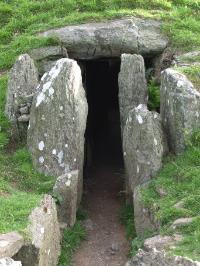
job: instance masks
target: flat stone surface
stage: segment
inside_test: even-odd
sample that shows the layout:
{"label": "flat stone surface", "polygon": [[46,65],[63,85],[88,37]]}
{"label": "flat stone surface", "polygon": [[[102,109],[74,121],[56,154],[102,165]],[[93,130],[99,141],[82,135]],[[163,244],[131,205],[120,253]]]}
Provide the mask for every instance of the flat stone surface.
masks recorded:
{"label": "flat stone surface", "polygon": [[22,236],[19,233],[15,232],[9,232],[11,233],[1,234],[0,235],[0,258],[7,257],[11,257],[15,255],[20,249],[23,245],[24,244],[24,240]]}
{"label": "flat stone surface", "polygon": [[163,250],[171,246],[174,246],[175,244],[183,239],[184,238],[180,235],[174,234],[176,235],[170,236],[165,236],[157,235],[151,238],[146,239],[144,243],[144,249],[147,251],[151,251],[156,248],[158,250]]}
{"label": "flat stone surface", "polygon": [[19,261],[15,261],[12,259],[8,257],[0,259],[0,266],[22,266],[21,262]]}
{"label": "flat stone surface", "polygon": [[34,49],[29,52],[30,57],[37,61],[38,60],[47,59],[45,58],[52,57],[68,57],[67,52],[67,51],[64,47],[60,46],[46,46],[48,47],[43,47]]}
{"label": "flat stone surface", "polygon": [[171,228],[176,229],[178,227],[179,227],[190,224],[191,223],[194,221],[194,217],[189,217],[191,218],[180,218],[174,221],[172,225],[171,224]]}
{"label": "flat stone surface", "polygon": [[160,30],[161,26],[160,22],[152,20],[145,20],[138,18],[130,18],[128,19],[123,19],[104,22],[96,23],[90,23],[72,26],[68,26],[57,29],[49,30],[40,34],[40,36],[48,37],[53,36],[58,38],[67,49],[70,58],[76,58],[83,59],[103,57],[114,57],[119,56],[123,53],[137,53],[146,55],[159,54],[166,48],[168,42],[167,38],[162,35]]}

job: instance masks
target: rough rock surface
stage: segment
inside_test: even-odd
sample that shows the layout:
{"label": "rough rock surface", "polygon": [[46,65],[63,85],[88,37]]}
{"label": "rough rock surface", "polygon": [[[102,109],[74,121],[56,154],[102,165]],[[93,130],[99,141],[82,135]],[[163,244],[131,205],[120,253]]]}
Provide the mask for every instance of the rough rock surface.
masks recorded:
{"label": "rough rock surface", "polygon": [[8,257],[0,259],[0,266],[22,266],[21,262],[19,261],[15,261],[12,259]]}
{"label": "rough rock surface", "polygon": [[33,161],[34,166],[41,172],[51,175],[59,176],[77,169],[79,172],[79,194],[81,197],[82,185],[82,173],[84,154],[84,137],[88,108],[84,90],[82,86],[82,80],[80,68],[74,60],[65,58],[57,61],[56,65],[47,73],[43,76],[36,95],[32,105],[28,134],[28,145]]}
{"label": "rough rock surface", "polygon": [[59,203],[57,207],[58,214],[58,218],[60,223],[67,223],[68,226],[72,226],[75,224],[76,220],[77,203],[78,193],[78,171],[76,170],[69,173],[63,175],[57,178],[55,185],[53,189],[54,195],[58,197]]}
{"label": "rough rock surface", "polygon": [[187,225],[193,222],[195,218],[193,217],[190,217],[186,218],[180,218],[174,221],[172,225],[171,226],[172,229],[175,229],[182,226]]}
{"label": "rough rock surface", "polygon": [[159,228],[159,224],[157,223],[153,214],[150,210],[145,207],[143,202],[141,198],[141,190],[147,186],[149,184],[138,185],[134,190],[134,198],[133,202],[134,206],[134,219],[136,232],[138,236],[142,236],[144,235],[146,231],[154,231]]}
{"label": "rough rock surface", "polygon": [[21,261],[23,266],[57,266],[58,258],[60,254],[60,234],[59,225],[57,217],[56,205],[53,199],[50,195],[45,195],[43,200],[41,202],[40,206],[34,209],[29,217],[30,223],[27,230],[31,240],[26,243],[15,257],[17,259]]}
{"label": "rough rock surface", "polygon": [[50,71],[50,70],[56,63],[59,58],[67,58],[68,56],[66,48],[65,48],[61,46],[46,46],[48,47],[43,47],[34,49],[29,52],[29,55],[36,61],[39,73],[41,76],[46,72]]}
{"label": "rough rock surface", "polygon": [[13,126],[13,134],[17,137],[24,135],[27,129],[27,123],[19,125],[18,121],[17,121],[20,114],[19,110],[26,100],[27,96],[32,95],[30,94],[36,93],[36,89],[38,84],[38,73],[33,61],[28,54],[24,54],[19,56],[11,70],[9,76],[7,96],[5,112],[8,117],[12,122]]}
{"label": "rough rock surface", "polygon": [[199,128],[200,120],[200,93],[196,90],[191,82],[182,74],[173,69],[168,69],[163,72],[161,78],[161,117],[165,132],[168,138],[168,142],[170,150],[175,153],[178,153],[184,150],[185,146],[185,136],[191,133],[194,129]]}
{"label": "rough rock surface", "polygon": [[24,242],[23,238],[19,233],[15,232],[9,232],[11,233],[1,234],[0,235],[0,258],[9,257],[11,257],[15,255],[20,249],[23,246]]}
{"label": "rough rock surface", "polygon": [[100,23],[92,23],[73,26],[69,26],[57,29],[49,30],[40,34],[41,36],[48,37],[53,36],[58,38],[67,49],[70,58],[76,58],[83,59],[103,57],[114,57],[119,56],[123,53],[137,53],[145,55],[159,54],[165,49],[168,43],[167,39],[162,35],[160,30],[161,24],[160,22],[152,20],[145,20],[138,18],[133,18],[129,19],[123,19]]}
{"label": "rough rock surface", "polygon": [[150,180],[156,173],[162,165],[162,158],[166,151],[166,143],[164,135],[162,128],[159,114],[155,112],[150,112],[145,105],[140,104],[139,106],[130,111],[127,119],[123,134],[123,146],[124,156],[125,168],[127,175],[127,186],[130,191],[126,192],[133,192],[134,188],[138,185],[140,185]]}
{"label": "rough rock surface", "polygon": [[166,248],[173,249],[174,247],[177,243],[178,242],[182,240],[182,236],[180,235],[166,236],[162,236],[158,235],[153,237],[146,240],[144,244],[144,250],[139,249],[137,255],[130,260],[125,266],[199,266],[200,262],[193,261],[185,257],[178,256],[168,255],[165,251]]}
{"label": "rough rock surface", "polygon": [[120,109],[121,127],[123,132],[124,127],[129,111],[140,104],[146,104],[148,100],[147,93],[147,85],[145,75],[145,70],[144,61],[143,57],[139,55],[123,54],[121,57],[121,67],[119,75],[119,101]]}

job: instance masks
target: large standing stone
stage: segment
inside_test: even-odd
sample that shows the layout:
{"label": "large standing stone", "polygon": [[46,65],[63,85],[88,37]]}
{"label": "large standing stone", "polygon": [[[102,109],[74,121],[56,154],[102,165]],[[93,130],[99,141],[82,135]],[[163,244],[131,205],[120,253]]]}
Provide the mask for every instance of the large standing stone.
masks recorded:
{"label": "large standing stone", "polygon": [[65,223],[69,226],[73,226],[75,224],[76,220],[77,203],[78,189],[78,171],[76,170],[58,177],[54,187],[53,190],[55,196],[58,197],[58,206],[57,204],[58,218],[60,223]]}
{"label": "large standing stone", "polygon": [[159,224],[158,223],[155,219],[153,212],[151,211],[147,208],[145,206],[142,199],[142,193],[141,195],[142,189],[146,188],[147,184],[137,186],[134,190],[134,196],[133,200],[134,206],[134,220],[137,236],[144,236],[146,232],[150,231],[154,231],[159,228]]}
{"label": "large standing stone", "polygon": [[19,109],[21,104],[24,104],[24,99],[28,96],[32,94],[36,93],[36,89],[38,84],[38,73],[33,61],[28,54],[24,54],[19,56],[10,72],[9,77],[8,85],[7,98],[5,110],[5,112],[9,119],[13,122],[13,127],[15,131],[17,127],[19,132],[14,132],[14,134],[22,134],[23,136],[23,131],[26,130],[26,124],[24,130],[23,125],[20,129],[17,120],[20,115]]}
{"label": "large standing stone", "polygon": [[123,53],[138,53],[146,55],[159,54],[166,48],[168,41],[166,37],[161,34],[161,23],[157,21],[137,18],[131,18],[129,19],[123,19],[98,23],[91,23],[79,25],[62,27],[63,28],[49,30],[43,33],[40,33],[41,36],[48,37],[57,37],[66,48],[71,58],[86,59],[105,57],[118,57]]}
{"label": "large standing stone", "polygon": [[145,105],[140,104],[139,106],[130,111],[128,116],[124,130],[123,139],[123,144],[125,167],[127,175],[127,193],[132,194],[136,186],[144,183],[150,180],[156,173],[160,168],[162,164],[162,159],[166,149],[164,134],[162,128],[159,114],[155,112],[150,112]]}
{"label": "large standing stone", "polygon": [[50,195],[45,195],[43,200],[41,202],[40,206],[34,209],[29,217],[30,223],[27,229],[27,233],[29,237],[26,243],[15,257],[21,261],[23,266],[57,266],[58,258],[60,254],[60,232],[59,225],[57,217],[57,212],[55,203],[53,199]]}
{"label": "large standing stone", "polygon": [[129,111],[140,104],[146,104],[148,99],[147,93],[147,85],[145,75],[145,69],[143,57],[139,55],[123,54],[121,57],[121,69],[119,75],[119,98],[120,112],[121,120],[122,134],[128,115]]}
{"label": "large standing stone", "polygon": [[178,153],[184,150],[185,146],[185,136],[191,133],[195,129],[199,128],[200,122],[200,92],[196,91],[193,85],[186,77],[186,76],[172,69],[168,69],[163,71],[161,79],[161,117],[164,127],[166,133],[168,138],[168,142],[171,152]]}
{"label": "large standing stone", "polygon": [[24,242],[23,238],[19,233],[15,232],[9,232],[11,233],[1,234],[0,237],[0,258],[7,257],[11,257],[15,255],[20,249],[23,246]]}
{"label": "large standing stone", "polygon": [[51,175],[59,176],[77,169],[79,172],[79,200],[82,192],[82,179],[84,152],[84,136],[88,109],[85,94],[82,84],[81,70],[75,60],[65,58],[57,61],[56,65],[47,73],[43,76],[36,96],[32,104],[31,115],[28,133],[28,146],[33,159],[34,166],[41,172]]}

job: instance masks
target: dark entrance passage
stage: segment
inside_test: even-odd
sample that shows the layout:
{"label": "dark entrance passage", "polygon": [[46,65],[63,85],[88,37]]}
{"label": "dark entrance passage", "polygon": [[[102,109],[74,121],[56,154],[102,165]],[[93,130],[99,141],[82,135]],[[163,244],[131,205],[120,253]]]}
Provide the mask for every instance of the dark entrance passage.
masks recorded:
{"label": "dark entrance passage", "polygon": [[125,235],[124,227],[121,224],[119,215],[123,202],[120,191],[123,191],[124,180],[123,177],[123,162],[120,123],[120,117],[118,101],[118,75],[120,68],[120,59],[107,60],[109,59],[103,59],[99,60],[81,62],[84,86],[86,91],[89,110],[86,134],[84,194],[83,206],[88,214],[88,219],[84,222],[87,234],[87,241],[83,242],[82,245],[73,258],[73,266],[92,266],[96,265],[105,266],[124,266],[126,262],[129,249],[129,245]]}
{"label": "dark entrance passage", "polygon": [[86,159],[89,164],[108,163],[117,164],[121,166],[123,161],[122,156],[121,131],[120,128],[120,117],[118,99],[118,74],[120,70],[120,59],[114,59],[110,60],[106,59],[100,59],[102,60],[90,61],[85,62],[84,75],[84,79],[89,109],[86,136]]}

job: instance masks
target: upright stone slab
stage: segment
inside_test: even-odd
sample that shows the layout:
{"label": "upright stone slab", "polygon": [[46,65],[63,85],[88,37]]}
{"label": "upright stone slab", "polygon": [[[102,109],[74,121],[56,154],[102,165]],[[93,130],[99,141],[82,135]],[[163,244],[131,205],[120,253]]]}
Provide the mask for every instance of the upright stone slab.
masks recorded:
{"label": "upright stone slab", "polygon": [[69,226],[73,226],[75,224],[76,220],[77,203],[78,195],[78,171],[76,170],[69,173],[63,175],[57,178],[53,191],[55,196],[58,197],[58,206],[57,204],[58,218],[60,223],[65,223]]}
{"label": "upright stone slab", "polygon": [[121,69],[119,75],[119,103],[120,107],[121,127],[123,131],[129,111],[140,104],[146,104],[148,99],[147,94],[147,85],[145,75],[145,70],[144,61],[142,56],[138,55],[123,54],[121,57]]}
{"label": "upright stone slab", "polygon": [[164,134],[162,128],[159,114],[155,112],[150,112],[145,105],[140,104],[139,106],[130,111],[128,116],[124,130],[123,139],[124,160],[127,177],[127,191],[131,196],[135,187],[144,183],[151,179],[156,173],[160,168],[162,164],[162,159],[166,149]]}
{"label": "upright stone slab", "polygon": [[168,142],[171,152],[178,153],[184,150],[185,146],[185,137],[191,133],[195,129],[200,128],[200,93],[196,90],[191,82],[182,74],[173,69],[168,69],[163,72],[161,78],[161,117],[164,128],[168,138]]}
{"label": "upright stone slab", "polygon": [[38,84],[38,73],[33,61],[28,54],[24,54],[19,56],[10,72],[9,77],[8,85],[7,98],[5,112],[8,117],[13,123],[13,128],[18,130],[20,132],[13,132],[16,134],[23,135],[23,131],[27,129],[26,125],[19,125],[18,120],[20,116],[20,108],[26,101],[27,96],[31,95],[36,93],[36,89]]}
{"label": "upright stone slab", "polygon": [[57,61],[56,65],[47,73],[43,76],[36,96],[32,104],[31,115],[28,133],[28,145],[33,161],[34,166],[41,172],[51,175],[59,176],[77,169],[79,172],[79,198],[80,200],[82,189],[82,176],[84,153],[84,136],[88,109],[85,94],[82,83],[81,71],[76,61],[65,58]]}
{"label": "upright stone slab", "polygon": [[133,205],[134,203],[134,220],[137,236],[144,236],[147,231],[154,231],[159,228],[159,226],[158,222],[156,222],[153,212],[152,212],[147,208],[144,205],[141,194],[142,189],[144,189],[148,186],[146,182],[146,184],[136,186],[134,190]]}
{"label": "upright stone slab", "polygon": [[60,253],[60,234],[59,223],[58,223],[56,206],[53,198],[49,195],[45,195],[40,204],[40,205],[33,210],[29,218],[29,224],[27,230],[28,238],[25,244],[18,253],[15,257],[15,259],[20,260],[23,266],[57,266],[58,260]]}

